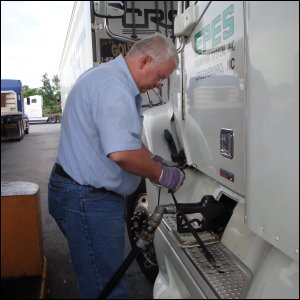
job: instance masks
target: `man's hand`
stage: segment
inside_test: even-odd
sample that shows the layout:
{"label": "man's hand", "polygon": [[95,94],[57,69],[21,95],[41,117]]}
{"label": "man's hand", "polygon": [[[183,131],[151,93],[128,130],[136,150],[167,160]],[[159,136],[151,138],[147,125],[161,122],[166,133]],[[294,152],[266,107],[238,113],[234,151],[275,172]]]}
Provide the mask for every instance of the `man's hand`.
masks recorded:
{"label": "man's hand", "polygon": [[160,176],[159,183],[163,186],[167,188],[173,190],[171,191],[176,192],[177,190],[182,184],[185,178],[185,175],[183,171],[178,168],[174,167],[168,167],[163,165],[163,168]]}
{"label": "man's hand", "polygon": [[154,155],[152,158],[152,160],[166,166],[171,167],[178,167],[178,163],[173,162],[169,161],[158,155]]}

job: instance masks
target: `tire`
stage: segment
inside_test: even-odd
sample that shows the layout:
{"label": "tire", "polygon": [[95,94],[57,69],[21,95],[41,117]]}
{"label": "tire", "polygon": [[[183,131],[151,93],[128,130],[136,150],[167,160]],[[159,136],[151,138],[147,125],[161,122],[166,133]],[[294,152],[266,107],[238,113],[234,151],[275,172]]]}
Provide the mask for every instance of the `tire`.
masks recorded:
{"label": "tire", "polygon": [[17,141],[21,141],[23,138],[25,134],[24,135],[23,121],[21,120],[18,121],[19,137],[15,140]]}
{"label": "tire", "polygon": [[[147,205],[146,184],[144,179],[142,179],[140,184],[137,189],[134,193],[126,197],[125,201],[126,209],[126,222],[129,240],[132,247],[136,244],[137,239],[139,238],[140,234],[143,229],[143,221],[147,218],[148,214]],[[141,254],[137,256],[136,260],[141,270],[146,277],[153,283],[154,283],[158,273],[158,269],[154,247],[153,243],[151,243],[144,252],[144,249]],[[139,217],[137,217],[137,212],[139,212]],[[135,216],[135,220],[131,219]]]}
{"label": "tire", "polygon": [[56,121],[57,123],[61,123],[61,116],[59,115],[56,116]]}
{"label": "tire", "polygon": [[25,134],[29,134],[29,123],[26,122],[25,125],[24,132]]}
{"label": "tire", "polygon": [[56,116],[50,116],[48,119],[48,123],[54,124],[55,122],[56,124]]}

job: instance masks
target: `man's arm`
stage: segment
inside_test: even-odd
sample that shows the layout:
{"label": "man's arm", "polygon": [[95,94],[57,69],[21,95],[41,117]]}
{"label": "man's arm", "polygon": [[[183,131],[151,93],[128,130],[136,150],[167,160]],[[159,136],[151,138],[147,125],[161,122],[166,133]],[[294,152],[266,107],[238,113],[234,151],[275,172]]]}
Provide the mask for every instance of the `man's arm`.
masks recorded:
{"label": "man's arm", "polygon": [[173,166],[167,166],[163,164],[159,161],[153,160],[153,155],[142,143],[142,148],[135,150],[114,152],[109,154],[109,158],[119,165],[124,171],[143,177],[148,178],[153,182],[172,190],[174,192],[181,186],[184,180],[185,176],[184,172],[178,168]]}
{"label": "man's arm", "polygon": [[162,166],[151,159],[152,153],[142,144],[142,148],[137,150],[124,151],[114,152],[109,154],[108,156],[124,170],[129,173],[135,174],[135,175],[147,178],[157,183],[158,183],[162,170]]}
{"label": "man's arm", "polygon": [[142,143],[141,142],[142,148],[143,149],[144,149],[147,154],[147,156],[148,154],[151,159],[154,155],[143,143]]}

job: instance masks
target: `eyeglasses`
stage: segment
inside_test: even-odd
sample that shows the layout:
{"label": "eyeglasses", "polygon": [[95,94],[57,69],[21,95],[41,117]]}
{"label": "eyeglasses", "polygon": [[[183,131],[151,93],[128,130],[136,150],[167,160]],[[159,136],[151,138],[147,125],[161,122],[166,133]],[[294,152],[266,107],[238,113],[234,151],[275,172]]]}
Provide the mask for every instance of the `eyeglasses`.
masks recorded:
{"label": "eyeglasses", "polygon": [[157,71],[158,67],[154,62],[155,61],[152,61],[153,63],[156,67],[157,75],[157,79],[156,84],[160,84],[162,86],[164,83],[167,77],[168,76],[161,75],[159,71],[158,70]]}
{"label": "eyeglasses", "polygon": [[158,77],[157,83],[160,83],[158,84],[163,85],[164,81],[165,83],[166,78],[165,78],[161,75],[158,73],[157,74],[157,79]]}

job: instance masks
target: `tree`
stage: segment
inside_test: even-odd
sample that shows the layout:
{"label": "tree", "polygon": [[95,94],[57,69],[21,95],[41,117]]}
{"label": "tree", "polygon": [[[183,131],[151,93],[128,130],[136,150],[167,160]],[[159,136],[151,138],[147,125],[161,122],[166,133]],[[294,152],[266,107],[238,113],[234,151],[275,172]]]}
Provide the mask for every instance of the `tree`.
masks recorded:
{"label": "tree", "polygon": [[38,88],[31,88],[30,89],[28,85],[23,85],[23,94],[24,98],[31,96],[37,95],[41,95],[43,98],[43,107],[44,113],[48,114],[55,113],[61,113],[60,99],[61,99],[60,85],[60,81],[58,75],[54,75],[52,79],[52,85],[51,83],[47,73],[42,74],[42,87]]}
{"label": "tree", "polygon": [[35,95],[38,95],[39,93],[39,92],[38,88],[29,88],[29,86],[27,85],[23,85],[23,94],[24,98]]}
{"label": "tree", "polygon": [[38,94],[42,96],[43,98],[43,105],[44,109],[50,109],[51,114],[52,113],[57,113],[61,112],[61,108],[60,105],[57,105],[57,100],[60,99],[60,94],[61,96],[60,89],[60,82],[58,76],[59,75],[55,75],[52,80],[53,84],[52,86],[51,83],[47,73],[44,73],[44,75],[42,75],[42,87],[38,89]]}
{"label": "tree", "polygon": [[56,102],[59,99],[61,99],[60,85],[60,81],[58,75],[54,75],[53,79],[52,80],[52,81],[54,85],[54,93],[56,98]]}

